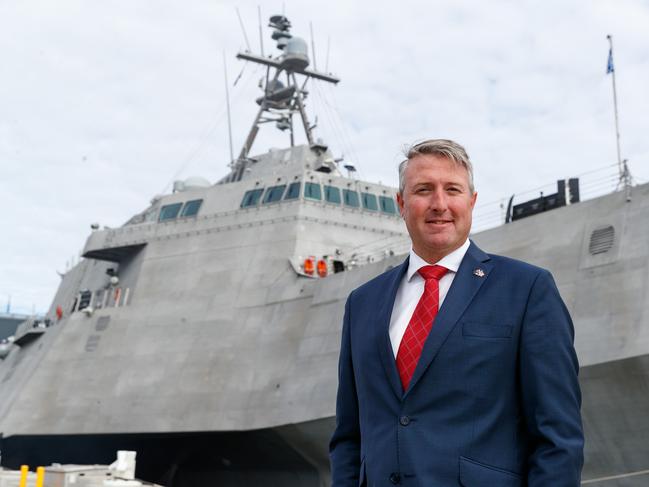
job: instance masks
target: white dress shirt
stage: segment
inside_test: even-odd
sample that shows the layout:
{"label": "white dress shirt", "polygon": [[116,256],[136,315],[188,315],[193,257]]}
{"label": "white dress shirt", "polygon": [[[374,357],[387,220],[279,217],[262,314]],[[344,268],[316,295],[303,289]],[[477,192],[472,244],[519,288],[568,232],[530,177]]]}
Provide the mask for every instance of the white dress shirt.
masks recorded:
{"label": "white dress shirt", "polygon": [[[397,292],[392,311],[389,328],[389,332],[393,353],[396,358],[401,341],[411,318],[424,290],[425,280],[418,272],[420,268],[431,264],[424,260],[411,249],[410,251],[408,268],[402,279]],[[442,266],[450,270],[439,280],[439,305],[440,309],[451,285],[464,256],[470,245],[468,238],[464,244],[434,264]]]}

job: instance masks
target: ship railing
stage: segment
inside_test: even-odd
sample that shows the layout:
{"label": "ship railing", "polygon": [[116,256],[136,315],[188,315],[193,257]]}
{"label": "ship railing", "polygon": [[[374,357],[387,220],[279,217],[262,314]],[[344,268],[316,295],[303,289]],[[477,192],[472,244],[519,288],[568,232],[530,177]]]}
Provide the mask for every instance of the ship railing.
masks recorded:
{"label": "ship railing", "polygon": [[383,238],[354,248],[347,252],[348,258],[346,263],[348,267],[352,267],[364,265],[380,261],[393,256],[405,255],[410,251],[411,242],[407,236],[399,235],[397,236],[391,235]]}
{"label": "ship railing", "polygon": [[[602,167],[574,176],[579,179],[579,198],[581,202],[596,198],[622,189],[617,163]],[[473,217],[472,233],[476,233],[505,224],[508,204],[512,195],[500,199],[481,204],[477,204],[474,210]],[[542,194],[547,195],[557,192],[557,181],[519,193],[513,194],[513,203],[518,204],[538,197]]]}
{"label": "ship railing", "polygon": [[110,287],[93,291],[87,290],[80,291],[74,298],[70,308],[72,313],[77,312],[84,312],[90,316],[96,310],[101,309],[123,307],[129,305],[130,287],[116,287],[110,286]]}

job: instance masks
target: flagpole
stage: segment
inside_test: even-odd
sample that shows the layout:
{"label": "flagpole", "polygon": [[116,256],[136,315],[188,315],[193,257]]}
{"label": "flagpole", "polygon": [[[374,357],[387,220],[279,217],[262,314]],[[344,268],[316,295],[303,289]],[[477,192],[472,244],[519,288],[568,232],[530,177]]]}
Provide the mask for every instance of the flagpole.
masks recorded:
{"label": "flagpole", "polygon": [[616,80],[615,69],[613,59],[613,48],[612,35],[608,34],[607,39],[609,42],[609,56],[607,66],[607,75],[609,72],[612,76],[612,82],[614,109],[616,136],[616,141],[617,155],[619,174],[619,183],[624,185],[626,193],[627,201],[631,201],[631,179],[627,164],[627,160],[622,160],[621,153],[620,141],[619,122],[617,100]]}
{"label": "flagpole", "polygon": [[623,172],[621,155],[619,126],[618,115],[615,71],[613,63],[613,50],[612,35],[608,34],[607,38],[609,42],[609,60],[607,68],[607,72],[610,72],[612,76],[612,80],[613,96],[614,106],[615,124],[616,132],[617,154],[619,171],[621,176]]}

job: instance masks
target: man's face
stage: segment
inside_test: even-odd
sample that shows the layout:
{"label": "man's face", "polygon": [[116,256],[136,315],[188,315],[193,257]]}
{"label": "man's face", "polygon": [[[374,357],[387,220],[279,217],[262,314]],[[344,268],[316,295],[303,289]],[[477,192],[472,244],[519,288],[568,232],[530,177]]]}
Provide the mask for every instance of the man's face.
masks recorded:
{"label": "man's face", "polygon": [[427,154],[417,156],[409,161],[404,177],[405,186],[403,192],[397,195],[397,200],[413,244],[414,251],[427,262],[434,263],[461,246],[468,237],[472,220],[472,212],[478,193],[471,194],[469,187],[468,172],[464,167],[442,156]]}

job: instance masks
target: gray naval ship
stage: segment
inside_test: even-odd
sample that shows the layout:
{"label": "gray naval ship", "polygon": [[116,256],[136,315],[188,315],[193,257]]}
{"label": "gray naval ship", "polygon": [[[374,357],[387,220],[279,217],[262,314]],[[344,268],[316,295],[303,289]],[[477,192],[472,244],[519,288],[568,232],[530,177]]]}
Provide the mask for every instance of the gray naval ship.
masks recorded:
{"label": "gray naval ship", "polygon": [[[27,319],[2,349],[0,364],[0,421],[2,465],[12,468],[59,463],[109,463],[118,449],[138,451],[138,477],[167,486],[327,486],[330,481],[327,445],[334,424],[337,363],[344,301],[351,289],[404,260],[410,245],[395,203],[395,188],[358,180],[314,134],[305,110],[308,82],[338,83],[334,76],[309,69],[306,42],[290,33],[290,22],[281,15],[269,20],[280,54],[272,58],[241,52],[238,58],[267,67],[259,109],[246,142],[227,176],[215,184],[196,178],[176,182],[172,193],[161,196],[119,228],[93,228],[83,251],[84,259],[65,273],[45,319],[35,325]],[[506,224],[471,236],[485,250],[530,261],[552,270],[574,319],[580,360],[584,423],[587,436],[584,484],[600,487],[649,485],[649,184],[579,203],[577,181],[561,182],[556,194],[510,206]],[[254,140],[262,124],[274,124],[292,136],[289,148],[250,155]],[[294,145],[294,121],[305,130],[307,144]]]}

